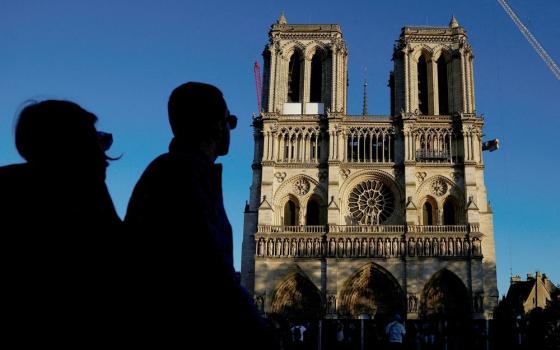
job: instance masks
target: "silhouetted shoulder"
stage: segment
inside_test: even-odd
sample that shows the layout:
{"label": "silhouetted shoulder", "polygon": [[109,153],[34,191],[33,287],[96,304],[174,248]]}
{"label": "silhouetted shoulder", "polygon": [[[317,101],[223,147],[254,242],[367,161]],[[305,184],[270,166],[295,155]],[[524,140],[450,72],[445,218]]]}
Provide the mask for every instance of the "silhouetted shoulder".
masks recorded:
{"label": "silhouetted shoulder", "polygon": [[15,183],[23,182],[29,178],[30,174],[30,168],[28,164],[22,164],[13,164],[0,167],[0,186],[6,188],[10,187]]}
{"label": "silhouetted shoulder", "polygon": [[201,166],[197,160],[193,160],[190,156],[165,153],[153,160],[144,171],[134,189],[128,205],[125,222],[129,226],[136,230],[140,230],[149,227],[168,227],[179,223],[186,224],[186,220],[197,216],[197,209],[201,208],[201,201],[207,200],[202,192],[201,194],[202,179],[208,176],[206,168]]}
{"label": "silhouetted shoulder", "polygon": [[29,212],[33,212],[36,204],[31,198],[36,191],[33,180],[34,175],[29,164],[14,164],[0,167],[0,220],[2,227],[13,227],[18,226],[26,222],[26,218]]}

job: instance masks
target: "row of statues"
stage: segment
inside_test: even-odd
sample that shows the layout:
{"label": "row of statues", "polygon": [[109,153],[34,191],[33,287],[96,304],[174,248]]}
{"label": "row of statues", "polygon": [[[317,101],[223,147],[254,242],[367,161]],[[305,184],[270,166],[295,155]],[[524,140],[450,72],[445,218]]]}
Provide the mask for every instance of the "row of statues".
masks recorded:
{"label": "row of statues", "polygon": [[319,237],[313,238],[257,238],[257,256],[278,257],[320,257],[326,255],[330,257],[372,257],[439,256],[482,257],[481,242],[479,238],[463,237],[411,237],[407,240],[403,238],[337,238],[333,237],[324,239]]}

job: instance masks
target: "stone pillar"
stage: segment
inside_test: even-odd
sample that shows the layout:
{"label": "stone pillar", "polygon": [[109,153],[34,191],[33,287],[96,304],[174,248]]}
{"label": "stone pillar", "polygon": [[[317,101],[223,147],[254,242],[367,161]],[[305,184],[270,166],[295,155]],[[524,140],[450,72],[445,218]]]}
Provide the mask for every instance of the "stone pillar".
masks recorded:
{"label": "stone pillar", "polygon": [[428,98],[429,106],[428,111],[430,115],[439,115],[438,82],[438,75],[437,62],[434,61],[433,57],[427,60],[428,89]]}
{"label": "stone pillar", "polygon": [[302,114],[306,114],[307,109],[307,105],[310,101],[311,74],[311,58],[304,54],[303,65],[303,70],[301,73],[303,77],[303,88],[301,101],[302,103]]}

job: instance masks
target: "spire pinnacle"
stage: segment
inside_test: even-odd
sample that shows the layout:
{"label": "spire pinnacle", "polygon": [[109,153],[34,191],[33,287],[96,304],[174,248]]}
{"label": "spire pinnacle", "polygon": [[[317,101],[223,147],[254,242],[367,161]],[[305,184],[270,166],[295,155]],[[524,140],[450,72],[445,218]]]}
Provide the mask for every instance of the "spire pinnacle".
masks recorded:
{"label": "spire pinnacle", "polygon": [[[364,83],[363,88],[364,86],[363,99],[363,108],[362,115],[366,116],[367,114],[368,116],[368,108],[367,91],[367,87],[368,83],[367,82],[367,78],[364,78]],[[367,75],[367,67],[365,70],[365,71]]]}
{"label": "spire pinnacle", "polygon": [[287,24],[287,20],[285,16],[284,11],[282,11],[277,21],[277,24]]}
{"label": "spire pinnacle", "polygon": [[459,24],[457,20],[453,14],[450,22],[449,25],[449,27],[454,28],[458,28],[459,26]]}

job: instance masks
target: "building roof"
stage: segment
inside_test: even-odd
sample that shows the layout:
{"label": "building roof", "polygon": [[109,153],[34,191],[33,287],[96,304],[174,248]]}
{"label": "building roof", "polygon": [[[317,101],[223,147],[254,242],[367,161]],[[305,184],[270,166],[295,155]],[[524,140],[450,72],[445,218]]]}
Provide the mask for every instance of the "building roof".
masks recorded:
{"label": "building roof", "polygon": [[282,12],[278,19],[276,23],[271,26],[271,31],[277,31],[298,33],[307,32],[322,32],[320,33],[331,32],[342,33],[340,26],[337,24],[288,24],[287,20],[283,12]]}

